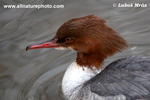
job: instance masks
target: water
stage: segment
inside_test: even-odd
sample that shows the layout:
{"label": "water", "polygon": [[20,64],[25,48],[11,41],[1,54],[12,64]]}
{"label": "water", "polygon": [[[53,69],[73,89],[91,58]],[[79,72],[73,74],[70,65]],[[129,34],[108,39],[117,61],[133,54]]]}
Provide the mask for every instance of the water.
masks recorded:
{"label": "water", "polygon": [[[64,73],[67,67],[74,61],[76,57],[76,53],[68,50],[64,51],[59,51],[52,49],[45,49],[33,50],[25,51],[25,47],[31,44],[39,43],[50,39],[54,36],[58,28],[66,21],[72,18],[84,16],[94,14],[103,18],[107,20],[107,25],[113,28],[123,36],[127,40],[129,45],[129,49],[105,60],[105,66],[116,59],[133,55],[146,56],[150,56],[150,8],[150,4],[149,0],[125,0],[124,2],[121,0],[86,0],[78,0],[74,1],[64,0],[30,0],[26,1],[20,0],[1,0],[0,3],[0,66],[0,100],[65,100],[62,93],[61,88],[61,81]],[[4,9],[2,5],[5,4],[20,4],[18,3],[27,4],[27,3],[34,4],[61,4],[66,7],[62,9]],[[113,3],[119,3],[124,3],[135,3],[134,2],[147,3],[149,7],[143,8],[133,8],[135,7],[127,8],[123,8],[113,7]]]}

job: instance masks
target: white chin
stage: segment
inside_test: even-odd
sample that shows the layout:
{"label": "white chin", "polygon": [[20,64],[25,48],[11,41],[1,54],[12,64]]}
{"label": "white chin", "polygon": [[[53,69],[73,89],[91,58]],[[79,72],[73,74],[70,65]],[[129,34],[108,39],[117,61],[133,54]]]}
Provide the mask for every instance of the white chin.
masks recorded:
{"label": "white chin", "polygon": [[62,47],[58,47],[54,49],[59,50],[65,50],[69,48]]}
{"label": "white chin", "polygon": [[67,47],[58,47],[54,49],[59,50],[66,50],[67,49],[75,51],[70,47],[66,48]]}

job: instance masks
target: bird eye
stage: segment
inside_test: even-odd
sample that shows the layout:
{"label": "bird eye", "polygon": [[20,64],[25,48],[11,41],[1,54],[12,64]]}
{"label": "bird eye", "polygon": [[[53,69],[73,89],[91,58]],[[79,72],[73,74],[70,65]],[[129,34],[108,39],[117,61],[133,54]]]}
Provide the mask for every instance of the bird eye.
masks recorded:
{"label": "bird eye", "polygon": [[70,38],[66,38],[66,41],[71,41],[73,39]]}
{"label": "bird eye", "polygon": [[73,39],[69,37],[65,39],[65,42],[68,43],[72,43],[72,41]]}

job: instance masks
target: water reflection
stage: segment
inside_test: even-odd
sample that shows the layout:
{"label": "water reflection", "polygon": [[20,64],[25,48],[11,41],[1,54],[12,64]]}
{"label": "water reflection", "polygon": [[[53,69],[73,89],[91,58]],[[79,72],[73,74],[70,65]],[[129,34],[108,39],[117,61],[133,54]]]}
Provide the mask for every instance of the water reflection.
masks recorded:
{"label": "water reflection", "polygon": [[[46,49],[34,50],[26,52],[25,47],[30,44],[39,43],[52,38],[57,30],[60,26],[62,24],[69,19],[90,14],[94,14],[103,18],[107,20],[107,24],[112,27],[117,31],[129,42],[130,48],[126,51],[122,53],[116,54],[115,56],[111,57],[105,61],[105,65],[119,58],[127,56],[135,55],[139,55],[150,56],[150,27],[149,29],[150,24],[149,20],[150,16],[149,11],[149,7],[145,8],[115,8],[111,5],[114,3],[120,2],[124,2],[120,0],[111,0],[113,1],[103,0],[100,1],[96,0],[88,0],[86,1],[82,0],[78,1],[60,0],[30,0],[26,1],[18,0],[1,0],[0,3],[1,7],[0,14],[0,60],[0,100],[65,100],[61,91],[61,81],[65,70],[70,63],[74,61],[76,55],[75,52],[67,50],[68,51],[57,51],[53,49]],[[5,4],[20,4],[18,3],[45,4],[61,4],[65,5],[65,9],[4,9],[2,5]],[[148,3],[149,0],[145,0],[142,2]],[[137,2],[141,0],[133,0],[132,2]],[[131,0],[126,0],[126,2],[131,2]]]}

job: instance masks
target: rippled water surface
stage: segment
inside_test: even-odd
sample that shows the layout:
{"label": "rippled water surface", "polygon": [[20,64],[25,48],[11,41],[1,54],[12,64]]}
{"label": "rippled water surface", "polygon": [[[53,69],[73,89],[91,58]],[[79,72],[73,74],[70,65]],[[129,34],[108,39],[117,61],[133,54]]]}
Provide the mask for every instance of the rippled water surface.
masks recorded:
{"label": "rippled water surface", "polygon": [[[33,50],[25,51],[25,47],[28,45],[42,42],[52,38],[59,27],[66,21],[72,18],[84,16],[92,14],[99,16],[107,20],[107,25],[113,28],[123,36],[127,40],[129,45],[129,49],[105,60],[105,65],[119,58],[134,55],[146,56],[150,56],[150,0],[73,0],[75,1],[67,0],[11,0],[1,0],[0,3],[0,66],[0,100],[65,100],[61,91],[61,81],[64,73],[67,67],[74,61],[76,57],[76,52],[67,50],[65,51],[59,51],[52,49],[45,49]],[[21,4],[61,4],[66,7],[62,9],[4,9],[3,6],[5,4]],[[145,3],[149,6],[145,8],[137,8],[133,7],[129,8],[123,8],[113,7],[113,3],[133,3],[136,2]]]}

